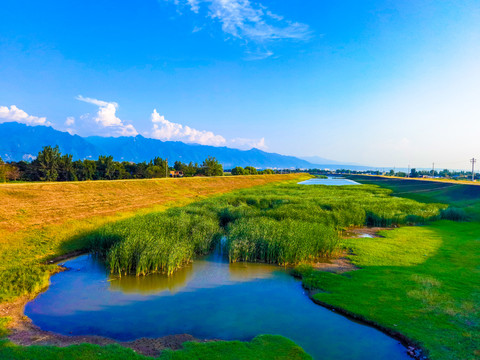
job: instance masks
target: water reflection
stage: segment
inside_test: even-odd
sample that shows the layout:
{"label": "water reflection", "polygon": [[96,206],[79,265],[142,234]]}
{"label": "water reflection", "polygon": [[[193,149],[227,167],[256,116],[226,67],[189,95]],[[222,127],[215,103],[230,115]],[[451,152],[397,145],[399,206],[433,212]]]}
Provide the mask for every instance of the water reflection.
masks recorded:
{"label": "water reflection", "polygon": [[281,268],[264,264],[229,263],[215,256],[196,261],[169,278],[161,275],[115,279],[109,277],[104,266],[87,255],[65,262],[71,270],[53,275],[50,288],[26,306],[25,313],[42,329],[68,335],[99,335],[125,341],[146,337],[156,337],[186,333],[202,339],[249,340],[259,334],[279,334],[294,340],[316,359],[360,359],[364,360],[385,359],[408,359],[405,348],[395,340],[374,329],[354,322],[313,303],[303,291],[301,284]]}
{"label": "water reflection", "polygon": [[111,291],[120,291],[127,294],[137,294],[162,296],[175,294],[181,291],[189,291],[200,288],[208,288],[226,285],[230,285],[237,282],[243,282],[255,279],[266,279],[272,277],[274,271],[282,270],[270,265],[259,263],[245,263],[241,262],[237,263],[229,264],[227,260],[217,255],[213,255],[202,259],[197,260],[176,272],[173,276],[169,276],[162,274],[153,274],[146,276],[124,276],[122,277],[110,276],[109,281]]}
{"label": "water reflection", "polygon": [[337,177],[328,177],[327,179],[315,178],[306,180],[298,183],[298,184],[305,185],[321,185],[334,186],[355,185],[361,185],[361,184],[355,181],[343,178]]}
{"label": "water reflection", "polygon": [[193,273],[193,267],[191,263],[183,268],[176,272],[175,276],[168,276],[161,274],[153,274],[146,276],[136,276],[110,277],[109,281],[110,285],[110,290],[115,291],[120,291],[124,293],[144,294],[145,295],[154,294],[159,292],[168,291],[172,294],[176,293],[186,286],[188,282],[192,277]]}

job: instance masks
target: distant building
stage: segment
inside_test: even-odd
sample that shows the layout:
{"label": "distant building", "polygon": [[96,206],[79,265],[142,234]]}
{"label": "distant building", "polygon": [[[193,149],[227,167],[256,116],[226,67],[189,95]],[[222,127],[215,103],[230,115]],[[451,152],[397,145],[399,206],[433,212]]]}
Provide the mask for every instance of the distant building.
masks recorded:
{"label": "distant building", "polygon": [[183,177],[184,175],[182,171],[170,171],[170,177]]}

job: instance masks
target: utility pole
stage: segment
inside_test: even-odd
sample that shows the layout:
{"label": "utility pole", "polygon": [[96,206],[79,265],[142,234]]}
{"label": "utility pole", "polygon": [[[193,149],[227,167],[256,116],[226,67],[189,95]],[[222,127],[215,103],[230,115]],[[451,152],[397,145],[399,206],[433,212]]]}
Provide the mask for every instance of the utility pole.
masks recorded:
{"label": "utility pole", "polygon": [[432,166],[432,178],[436,177],[435,176],[435,165],[433,161]]}
{"label": "utility pole", "polygon": [[407,178],[408,177],[410,177],[410,164],[408,164]]}
{"label": "utility pole", "polygon": [[472,164],[472,182],[473,182],[475,178],[474,167],[475,169],[475,164],[477,160],[475,158],[471,158],[473,159],[470,159],[470,161]]}

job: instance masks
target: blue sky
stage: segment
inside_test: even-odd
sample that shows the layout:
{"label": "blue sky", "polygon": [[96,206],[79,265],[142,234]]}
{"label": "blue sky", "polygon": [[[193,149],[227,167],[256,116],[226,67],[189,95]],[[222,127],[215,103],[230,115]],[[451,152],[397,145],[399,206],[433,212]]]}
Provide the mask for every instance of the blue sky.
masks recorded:
{"label": "blue sky", "polygon": [[34,1],[2,0],[2,20],[0,24],[0,122],[16,120],[30,124],[45,124],[82,135],[127,136],[139,134],[164,140],[177,140],[246,149],[255,146],[269,151],[300,156],[319,156],[335,160],[390,167],[428,167],[434,161],[438,167],[465,168],[472,156],[480,156],[480,65],[480,1],[331,1],[311,0],[289,1],[206,0],[78,1]]}

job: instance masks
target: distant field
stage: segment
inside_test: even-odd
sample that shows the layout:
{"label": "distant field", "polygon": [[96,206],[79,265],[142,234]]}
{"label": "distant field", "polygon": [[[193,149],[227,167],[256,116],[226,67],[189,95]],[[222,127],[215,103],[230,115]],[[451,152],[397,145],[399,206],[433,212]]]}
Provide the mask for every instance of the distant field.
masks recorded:
{"label": "distant field", "polygon": [[368,176],[350,176],[354,180],[365,184],[378,185],[393,190],[393,196],[408,198],[427,203],[443,203],[467,213],[470,221],[457,222],[449,221],[434,221],[423,226],[405,227],[381,232],[382,237],[344,239],[344,247],[351,252],[349,259],[362,270],[341,275],[314,271],[310,267],[298,268],[306,287],[324,290],[313,296],[316,301],[346,311],[383,327],[389,331],[398,332],[417,342],[426,351],[429,359],[480,359],[480,353],[480,240],[480,186]]}
{"label": "distant field", "polygon": [[418,201],[430,203],[434,202],[448,204],[451,206],[462,208],[475,218],[480,219],[480,186],[477,184],[440,181],[427,179],[423,180],[406,179],[377,176],[366,176],[356,175],[349,177],[364,184],[369,184],[378,185],[393,190],[393,195],[413,199]]}

